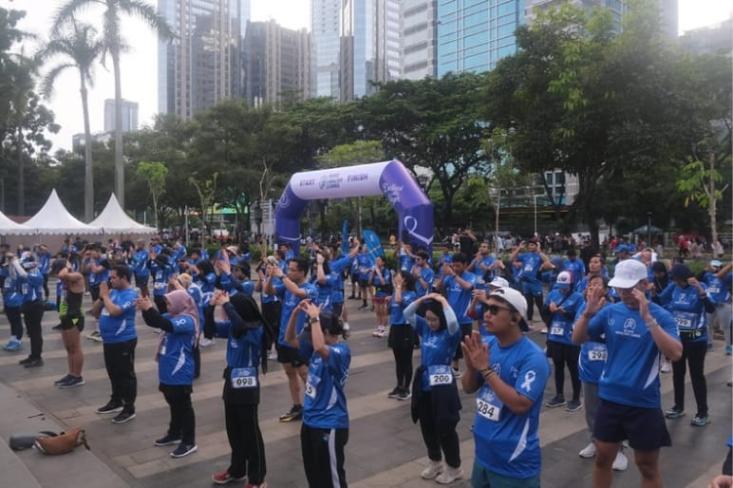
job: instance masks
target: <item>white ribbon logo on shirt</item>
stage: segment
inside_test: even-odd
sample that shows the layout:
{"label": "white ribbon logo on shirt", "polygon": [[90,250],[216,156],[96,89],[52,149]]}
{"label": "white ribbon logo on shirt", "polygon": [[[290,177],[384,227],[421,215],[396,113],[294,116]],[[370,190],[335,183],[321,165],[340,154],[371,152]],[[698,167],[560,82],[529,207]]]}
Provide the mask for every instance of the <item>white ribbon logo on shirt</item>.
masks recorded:
{"label": "white ribbon logo on shirt", "polygon": [[521,388],[528,392],[529,392],[531,388],[531,384],[535,381],[536,377],[535,371],[531,370],[526,373]]}

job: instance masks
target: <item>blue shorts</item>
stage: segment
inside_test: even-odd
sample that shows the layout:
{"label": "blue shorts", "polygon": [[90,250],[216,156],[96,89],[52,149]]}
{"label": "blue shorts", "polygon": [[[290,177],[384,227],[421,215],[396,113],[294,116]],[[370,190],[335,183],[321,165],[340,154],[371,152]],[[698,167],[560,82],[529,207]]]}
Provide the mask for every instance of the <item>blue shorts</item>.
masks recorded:
{"label": "blue shorts", "polygon": [[662,447],[671,446],[671,439],[667,429],[664,417],[660,408],[646,408],[624,405],[600,399],[595,418],[593,437],[599,441],[611,443],[620,443],[627,438],[632,449],[643,451],[655,451]]}
{"label": "blue shorts", "polygon": [[474,462],[471,479],[471,486],[474,488],[540,488],[540,475],[528,478],[511,478],[491,472],[479,463]]}

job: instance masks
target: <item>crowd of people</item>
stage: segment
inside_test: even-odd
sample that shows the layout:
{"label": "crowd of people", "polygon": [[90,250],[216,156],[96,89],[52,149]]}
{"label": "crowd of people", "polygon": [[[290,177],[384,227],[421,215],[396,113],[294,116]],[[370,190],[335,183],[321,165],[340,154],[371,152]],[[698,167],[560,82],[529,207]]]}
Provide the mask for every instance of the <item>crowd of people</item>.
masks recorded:
{"label": "crowd of people", "polygon": [[[277,360],[285,371],[292,406],[278,418],[283,422],[303,421],[300,434],[305,477],[310,488],[346,487],[345,448],[350,436],[346,387],[351,361],[347,300],[358,300],[375,314],[374,338],[385,338],[394,355],[395,384],[388,397],[411,402],[411,417],[418,424],[430,463],[419,475],[445,485],[464,477],[457,429],[461,410],[458,382],[466,394],[475,394],[473,429],[475,459],[470,476],[474,487],[539,487],[540,479],[539,417],[542,406],[584,412],[590,441],[579,457],[594,458],[593,486],[610,487],[614,471],[628,469],[623,447],[631,448],[644,486],[661,486],[659,450],[672,443],[664,420],[685,416],[685,377],[688,367],[697,409],[690,425],[702,428],[710,423],[704,365],[716,327],[724,333],[726,354],[731,355],[731,306],[732,266],[713,259],[698,278],[681,259],[667,266],[655,250],[616,243],[611,271],[604,256],[585,247],[578,253],[571,241],[563,240],[564,257],[545,254],[539,238],[515,243],[505,260],[468,232],[458,237],[456,252],[447,249],[438,255],[398,242],[393,262],[355,239],[326,246],[312,241],[300,252],[283,243],[254,262],[249,247],[223,246],[210,255],[204,247],[188,250],[182,242],[154,237],[148,242],[66,243],[57,254],[44,247],[0,249],[3,302],[11,333],[4,350],[15,353],[23,348],[24,325],[30,344],[29,355],[19,362],[26,368],[43,367],[42,316],[55,307],[68,360],[68,372],[54,383],[60,390],[84,386],[82,335],[86,317],[91,317],[88,339],[101,342],[111,390],[109,401],[96,411],[118,425],[134,420],[137,391],[135,351],[142,322],[161,336],[157,352],[159,388],[170,409],[170,425],[154,445],[177,447],[169,454],[176,459],[197,451],[192,387],[202,368],[200,348],[226,340],[226,366],[222,374],[226,430],[232,454],[228,468],[211,476],[216,484],[247,480],[247,487],[266,486],[266,449],[259,426],[260,375],[268,372],[268,360]],[[671,367],[674,387],[674,404],[662,411],[659,375]],[[527,335],[538,328],[547,336],[544,349]],[[543,395],[553,369],[555,395],[543,402]],[[570,377],[572,396],[565,400],[565,369]],[[55,300],[49,296],[49,275],[56,278]],[[87,292],[93,305],[87,312],[81,306]],[[419,366],[413,370],[414,350],[420,350]]]}

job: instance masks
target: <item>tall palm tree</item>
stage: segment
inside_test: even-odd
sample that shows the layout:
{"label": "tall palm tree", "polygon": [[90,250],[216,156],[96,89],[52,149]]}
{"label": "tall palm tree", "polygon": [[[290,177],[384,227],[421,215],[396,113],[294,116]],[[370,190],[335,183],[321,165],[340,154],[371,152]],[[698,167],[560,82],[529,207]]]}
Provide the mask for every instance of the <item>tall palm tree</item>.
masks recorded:
{"label": "tall palm tree", "polygon": [[94,203],[92,144],[90,129],[87,86],[93,87],[93,65],[102,54],[105,48],[103,40],[97,38],[97,32],[92,26],[84,24],[80,25],[72,20],[73,30],[67,33],[55,33],[38,54],[39,61],[46,62],[60,57],[64,60],[52,67],[45,76],[42,83],[42,92],[45,96],[51,98],[53,91],[53,85],[60,74],[68,69],[75,69],[79,72],[80,84],[80,91],[84,121],[85,141],[84,214],[87,223],[93,219]]}
{"label": "tall palm tree", "polygon": [[122,146],[122,123],[120,59],[120,55],[123,45],[121,33],[121,15],[137,17],[144,21],[163,38],[172,38],[173,34],[165,19],[157,15],[155,8],[144,0],[67,0],[65,4],[57,11],[54,21],[53,32],[59,32],[65,23],[72,20],[77,12],[92,6],[102,5],[105,9],[103,13],[103,34],[106,50],[112,58],[115,86],[115,193],[120,204],[124,209],[124,168]]}

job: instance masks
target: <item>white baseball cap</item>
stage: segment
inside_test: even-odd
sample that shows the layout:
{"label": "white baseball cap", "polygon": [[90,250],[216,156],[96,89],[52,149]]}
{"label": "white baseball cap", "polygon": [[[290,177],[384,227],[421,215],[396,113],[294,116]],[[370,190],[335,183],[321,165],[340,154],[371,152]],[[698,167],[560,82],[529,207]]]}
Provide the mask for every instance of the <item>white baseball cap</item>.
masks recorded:
{"label": "white baseball cap", "polygon": [[503,288],[497,288],[489,293],[488,297],[495,297],[505,301],[515,309],[521,315],[520,324],[520,329],[523,331],[528,331],[529,327],[525,319],[527,310],[527,302],[522,293],[512,288],[507,287]]}
{"label": "white baseball cap", "polygon": [[490,287],[499,288],[505,288],[509,287],[509,285],[508,281],[504,278],[503,277],[497,276],[488,284]]}
{"label": "white baseball cap", "polygon": [[609,282],[609,287],[623,288],[627,289],[635,286],[640,281],[648,278],[648,274],[646,266],[639,261],[631,259],[620,262],[616,265],[613,278]]}
{"label": "white baseball cap", "polygon": [[716,259],[717,260],[711,260],[709,264],[712,267],[720,267],[722,266],[722,262],[721,261]]}
{"label": "white baseball cap", "polygon": [[562,288],[567,288],[571,286],[572,282],[572,276],[570,272],[566,271],[561,271],[558,275],[556,282],[557,285]]}

